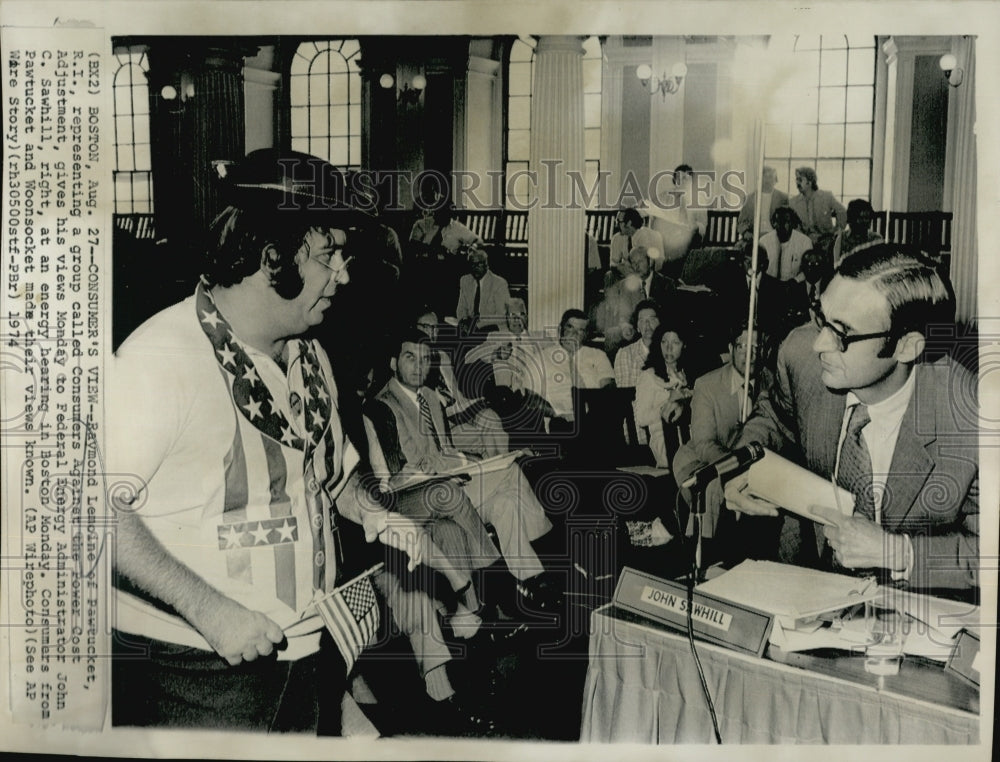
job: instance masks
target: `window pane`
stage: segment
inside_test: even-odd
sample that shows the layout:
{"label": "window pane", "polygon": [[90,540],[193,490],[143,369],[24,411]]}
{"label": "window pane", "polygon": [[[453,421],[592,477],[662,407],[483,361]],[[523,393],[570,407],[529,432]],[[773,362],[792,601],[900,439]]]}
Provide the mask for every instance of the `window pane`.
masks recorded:
{"label": "window pane", "polygon": [[131,209],[130,198],[131,200],[131,191],[128,175],[116,172],[114,179],[115,211],[120,214],[129,213]]}
{"label": "window pane", "polygon": [[345,166],[349,165],[349,142],[347,138],[331,138],[329,142],[329,155],[328,160],[333,164],[340,166]]}
{"label": "window pane", "polygon": [[293,79],[298,75],[307,73],[308,71],[310,60],[302,54],[302,46],[300,46],[299,50],[293,59],[290,72]]}
{"label": "window pane", "polygon": [[291,110],[291,134],[296,137],[305,136],[308,134],[308,107],[293,107]]}
{"label": "window pane", "polygon": [[846,143],[845,154],[848,156],[869,156],[871,152],[871,134],[872,130],[870,124],[846,125]]}
{"label": "window pane", "polygon": [[874,91],[872,87],[849,87],[847,90],[847,100],[846,121],[851,122],[857,122],[862,121],[871,122],[873,113],[873,103]]}
{"label": "window pane", "polygon": [[361,162],[361,141],[359,135],[352,135],[349,140],[349,150],[350,166],[359,166]]}
{"label": "window pane", "polygon": [[582,62],[583,74],[583,91],[586,93],[599,93],[602,85],[602,60],[599,58],[594,60],[585,60]]}
{"label": "window pane", "polygon": [[350,105],[348,115],[351,136],[360,137],[361,131],[361,109],[360,105]]}
{"label": "window pane", "polygon": [[534,50],[533,46],[526,43],[522,40],[518,39],[513,43],[511,51],[511,61],[514,62],[530,61],[533,56]]}
{"label": "window pane", "polygon": [[834,196],[839,198],[842,194],[842,180],[841,175],[842,161],[821,161],[817,162],[816,169],[819,187],[826,190],[830,191]]}
{"label": "window pane", "polygon": [[346,76],[349,86],[349,96],[351,103],[361,103],[361,78],[359,74],[350,74]]}
{"label": "window pane", "polygon": [[312,74],[309,78],[309,86],[307,103],[312,106],[327,105],[330,101],[331,79],[324,73],[322,74]]}
{"label": "window pane", "polygon": [[511,160],[527,160],[530,155],[530,130],[511,130],[509,134],[508,151],[508,155]]}
{"label": "window pane", "polygon": [[132,88],[123,88],[114,88],[114,94],[115,98],[114,109],[115,113],[121,115],[129,115],[133,113],[132,109],[131,94]]}
{"label": "window pane", "polygon": [[350,39],[343,42],[340,52],[345,59],[349,59],[356,56],[360,49],[358,41],[354,39]]}
{"label": "window pane", "polygon": [[810,157],[815,155],[816,149],[816,127],[813,125],[797,125],[793,127],[791,151],[793,157]]}
{"label": "window pane", "polygon": [[845,96],[844,90],[840,88],[825,88],[820,90],[820,102],[819,121],[826,123],[844,121]]}
{"label": "window pane", "polygon": [[305,153],[309,153],[309,140],[305,137],[292,137],[291,144],[292,150]]}
{"label": "window pane", "polygon": [[786,157],[790,155],[790,144],[791,140],[790,131],[788,125],[768,124],[765,140],[765,151],[766,155],[778,157]]}
{"label": "window pane", "polygon": [[851,50],[849,60],[848,83],[858,85],[869,85],[873,83],[874,76],[875,53],[874,49],[866,49],[862,50]]}
{"label": "window pane", "polygon": [[821,58],[821,85],[840,85],[845,84],[847,71],[847,50],[834,50],[832,51],[824,51]]}
{"label": "window pane", "polygon": [[313,137],[327,135],[329,113],[327,109],[315,108],[309,109],[309,134]]}
{"label": "window pane", "polygon": [[131,87],[132,113],[136,115],[145,114],[149,114],[149,98],[148,89],[144,84]]}
{"label": "window pane", "polygon": [[818,35],[798,35],[796,40],[795,47],[796,52],[807,50],[815,50],[819,48],[820,39]]}
{"label": "window pane", "polygon": [[844,199],[861,198],[868,199],[870,195],[870,171],[871,163],[867,160],[858,160],[854,161],[846,161],[844,167]]}
{"label": "window pane", "polygon": [[595,127],[600,129],[601,123],[601,94],[596,94],[584,95],[584,126],[587,128]]}
{"label": "window pane", "polygon": [[509,120],[508,125],[510,130],[521,129],[530,129],[530,98],[510,98],[509,109]]}
{"label": "window pane", "polygon": [[330,135],[337,136],[348,136],[348,108],[345,106],[332,106],[329,108],[330,122]]}
{"label": "window pane", "polygon": [[819,130],[818,156],[841,156],[844,148],[844,126],[839,125],[820,125]]}
{"label": "window pane", "polygon": [[116,127],[115,139],[117,144],[130,144],[134,142],[133,131],[133,119],[126,111],[126,115],[115,117],[115,129]]}
{"label": "window pane", "polygon": [[136,144],[134,149],[135,165],[137,169],[146,170],[151,169],[151,161],[150,146],[147,142],[140,144]]}
{"label": "window pane", "polygon": [[819,93],[818,89],[814,87],[809,87],[799,92],[799,104],[793,109],[794,116],[793,121],[799,123],[807,123],[816,121],[818,113],[818,103]]}
{"label": "window pane", "polygon": [[134,164],[132,156],[132,152],[130,144],[125,146],[118,146],[117,151],[117,166],[120,171],[130,171],[134,169]]}
{"label": "window pane", "polygon": [[868,48],[874,50],[875,44],[875,38],[870,35],[848,35],[848,40],[849,44],[852,49],[859,49]]}
{"label": "window pane", "polygon": [[134,173],[132,177],[131,190],[134,201],[144,201],[149,199],[149,189],[144,177],[143,173]]}
{"label": "window pane", "polygon": [[309,100],[308,93],[308,78],[303,76],[290,77],[290,102],[293,106],[298,105],[303,105],[308,104]]}

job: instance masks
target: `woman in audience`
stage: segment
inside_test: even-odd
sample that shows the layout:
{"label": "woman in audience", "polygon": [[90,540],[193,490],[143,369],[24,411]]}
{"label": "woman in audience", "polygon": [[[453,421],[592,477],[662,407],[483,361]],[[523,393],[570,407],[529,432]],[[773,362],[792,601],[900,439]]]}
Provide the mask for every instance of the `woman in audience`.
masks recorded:
{"label": "woman in audience", "polygon": [[[694,379],[685,355],[684,329],[680,320],[675,317],[663,320],[653,333],[645,367],[636,384],[635,412],[637,425],[647,427],[649,432],[649,443],[658,467],[668,467],[673,453],[680,444],[680,432],[687,418]],[[670,430],[665,432],[664,424],[670,425]]]}

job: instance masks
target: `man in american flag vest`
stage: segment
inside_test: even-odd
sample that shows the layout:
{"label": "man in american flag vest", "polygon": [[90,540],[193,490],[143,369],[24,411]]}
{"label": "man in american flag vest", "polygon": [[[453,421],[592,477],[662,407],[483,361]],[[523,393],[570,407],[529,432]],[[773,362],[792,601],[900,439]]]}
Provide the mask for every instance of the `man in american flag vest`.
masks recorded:
{"label": "man in american flag vest", "polygon": [[[337,730],[346,669],[337,648],[320,648],[325,626],[314,604],[342,582],[337,512],[364,524],[367,538],[403,546],[397,526],[387,530],[384,511],[370,510],[354,468],[360,459],[342,430],[330,361],[317,342],[302,337],[321,321],[338,289],[349,282],[350,238],[365,218],[342,199],[331,200],[337,170],[312,156],[256,151],[228,172],[231,205],[216,218],[209,235],[215,246],[194,295],[150,318],[118,349],[110,378],[109,467],[127,487],[116,492],[117,528],[115,564],[117,593],[113,703],[114,724],[205,726],[267,730]],[[325,698],[334,709],[335,721],[319,728]]]}

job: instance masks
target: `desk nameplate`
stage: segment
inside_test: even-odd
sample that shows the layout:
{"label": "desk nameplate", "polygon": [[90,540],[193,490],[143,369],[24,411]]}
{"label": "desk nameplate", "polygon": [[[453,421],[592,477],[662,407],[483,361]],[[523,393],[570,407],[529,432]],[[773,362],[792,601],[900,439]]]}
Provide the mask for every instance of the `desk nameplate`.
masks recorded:
{"label": "desk nameplate", "polygon": [[980,641],[978,637],[968,630],[963,630],[958,633],[955,647],[945,669],[959,675],[977,686],[980,685],[981,658]]}
{"label": "desk nameplate", "polygon": [[[772,617],[763,612],[695,591],[693,598],[692,615],[694,633],[701,639],[742,652],[762,656],[766,648],[773,621]],[[616,606],[683,632],[687,631],[688,592],[684,584],[665,580],[625,566],[620,576],[614,598]]]}

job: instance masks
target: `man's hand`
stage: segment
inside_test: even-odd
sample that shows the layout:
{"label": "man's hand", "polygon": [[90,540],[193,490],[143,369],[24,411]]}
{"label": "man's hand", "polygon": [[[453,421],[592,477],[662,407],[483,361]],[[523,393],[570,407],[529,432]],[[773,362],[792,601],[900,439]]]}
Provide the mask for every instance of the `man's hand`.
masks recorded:
{"label": "man's hand", "polygon": [[901,571],[905,568],[906,548],[905,536],[888,533],[877,524],[863,516],[855,515],[847,517],[835,508],[812,506],[812,512],[830,522],[824,529],[824,533],[839,563],[846,568],[886,568],[892,571]]}
{"label": "man's hand", "polygon": [[661,405],[660,412],[661,418],[668,423],[673,423],[680,419],[684,412],[684,405],[680,402],[668,400]]}
{"label": "man's hand", "polygon": [[248,609],[225,595],[217,594],[198,607],[200,612],[192,617],[191,623],[209,643],[215,651],[231,665],[235,666],[244,661],[253,661],[260,656],[268,656],[274,651],[275,645],[283,643],[285,637],[280,627],[273,621],[262,613]]}
{"label": "man's hand", "polygon": [[379,540],[384,544],[395,548],[407,554],[408,558],[408,571],[412,571],[429,556],[429,538],[425,531],[415,522],[411,518],[395,513],[390,513],[386,517],[384,525],[377,535]]}
{"label": "man's hand", "polygon": [[748,473],[744,472],[730,479],[725,485],[724,494],[727,507],[736,512],[759,516],[779,516],[777,505],[748,493],[749,481]]}

